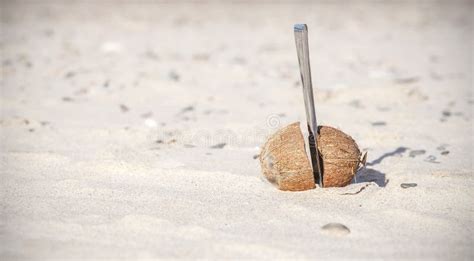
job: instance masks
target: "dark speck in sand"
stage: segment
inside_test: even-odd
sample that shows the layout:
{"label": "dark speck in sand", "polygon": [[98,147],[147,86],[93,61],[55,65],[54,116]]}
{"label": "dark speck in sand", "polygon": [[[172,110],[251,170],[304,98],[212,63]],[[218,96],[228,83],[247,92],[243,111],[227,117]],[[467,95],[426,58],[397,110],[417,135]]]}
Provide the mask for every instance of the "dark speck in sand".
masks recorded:
{"label": "dark speck in sand", "polygon": [[177,82],[180,80],[180,75],[175,71],[170,71],[168,75],[169,78],[174,81]]}
{"label": "dark speck in sand", "polygon": [[226,143],[219,143],[217,144],[212,146],[209,148],[217,149],[221,149],[225,147],[226,145]]}
{"label": "dark speck in sand", "polygon": [[233,64],[244,65],[248,62],[247,61],[244,57],[237,56],[239,57],[234,57],[231,62]]}
{"label": "dark speck in sand", "polygon": [[193,53],[192,59],[198,61],[205,61],[209,60],[210,56],[210,54],[206,53],[195,53],[194,55]]}
{"label": "dark speck in sand", "polygon": [[119,105],[121,112],[125,113],[129,111],[129,109],[126,105],[122,104]]}
{"label": "dark speck in sand", "polygon": [[50,124],[50,122],[46,121],[40,121],[41,126],[45,126]]}
{"label": "dark speck in sand", "polygon": [[451,112],[447,110],[443,110],[445,111],[442,111],[442,115],[445,117],[447,117],[451,116]]}
{"label": "dark speck in sand", "polygon": [[431,71],[430,73],[430,77],[434,80],[437,81],[441,81],[443,80],[443,76],[439,73],[435,71]]}
{"label": "dark speck in sand", "polygon": [[90,91],[86,88],[82,88],[80,89],[73,94],[77,95],[84,95],[88,93]]}
{"label": "dark speck in sand", "polygon": [[141,117],[144,118],[149,118],[153,116],[153,112],[149,111],[151,112],[148,112],[141,114]]}
{"label": "dark speck in sand", "polygon": [[180,27],[186,25],[190,23],[190,22],[189,18],[183,16],[179,16],[181,17],[178,17],[173,20],[173,24]]}
{"label": "dark speck in sand", "polygon": [[448,145],[447,144],[443,144],[439,146],[436,148],[436,149],[440,151],[441,151],[445,150]]}
{"label": "dark speck in sand", "polygon": [[426,162],[435,163],[439,163],[441,162],[436,161],[436,157],[432,155],[429,155],[425,160]]}
{"label": "dark speck in sand", "polygon": [[371,125],[374,126],[385,126],[386,124],[386,122],[382,121],[375,121],[377,122],[372,122]]}
{"label": "dark speck in sand", "polygon": [[411,152],[410,150],[409,156],[414,158],[414,157],[425,154],[427,152],[424,150],[412,150]]}
{"label": "dark speck in sand", "polygon": [[377,110],[380,111],[385,112],[386,111],[390,111],[390,107],[381,106],[377,106]]}
{"label": "dark speck in sand", "polygon": [[402,183],[400,184],[401,188],[405,189],[407,188],[416,187],[417,185],[417,183]]}
{"label": "dark speck in sand", "polygon": [[75,72],[71,71],[70,71],[65,74],[65,78],[71,78],[75,76],[77,74]]}
{"label": "dark speck in sand", "polygon": [[178,141],[176,139],[172,139],[167,142],[169,144],[175,143]]}
{"label": "dark speck in sand", "polygon": [[442,151],[441,154],[442,155],[447,155],[451,152],[447,150],[446,151]]}
{"label": "dark speck in sand", "polygon": [[153,51],[151,50],[147,50],[144,54],[145,57],[155,61],[159,60],[159,56]]}
{"label": "dark speck in sand", "polygon": [[67,102],[71,102],[74,100],[70,97],[64,97],[63,96],[62,101]]}
{"label": "dark speck in sand", "polygon": [[34,132],[36,130],[33,128],[28,129],[29,132]]}
{"label": "dark speck in sand", "polygon": [[349,104],[349,106],[360,109],[364,108],[364,107],[359,100],[352,100]]}
{"label": "dark speck in sand", "polygon": [[256,159],[260,156],[258,155],[259,154],[255,155],[254,154],[253,159]]}
{"label": "dark speck in sand", "polygon": [[421,78],[414,76],[416,77],[408,77],[402,78],[398,78],[394,80],[396,82],[394,83],[401,84],[409,84],[418,82],[420,79]]}
{"label": "dark speck in sand", "polygon": [[431,63],[438,63],[439,61],[439,56],[433,54],[429,56],[429,59]]}
{"label": "dark speck in sand", "polygon": [[110,83],[109,79],[108,81],[107,79],[103,84],[104,89],[105,88],[108,88]]}
{"label": "dark speck in sand", "polygon": [[156,143],[161,144],[163,143],[163,140],[159,139],[155,141]]}
{"label": "dark speck in sand", "polygon": [[188,106],[184,108],[179,112],[181,113],[185,113],[191,111],[193,111],[195,109],[194,106],[190,105],[191,106]]}
{"label": "dark speck in sand", "polygon": [[54,35],[54,31],[50,29],[47,29],[43,31],[44,35],[47,37],[52,37]]}

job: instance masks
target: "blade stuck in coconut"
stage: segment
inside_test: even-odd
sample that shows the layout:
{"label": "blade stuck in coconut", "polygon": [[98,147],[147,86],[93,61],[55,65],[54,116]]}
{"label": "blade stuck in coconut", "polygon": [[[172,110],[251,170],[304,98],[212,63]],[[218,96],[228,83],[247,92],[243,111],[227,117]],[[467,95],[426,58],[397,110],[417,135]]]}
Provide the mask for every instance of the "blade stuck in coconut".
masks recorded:
{"label": "blade stuck in coconut", "polygon": [[263,174],[266,178],[280,190],[291,191],[301,191],[315,188],[315,182],[321,187],[342,187],[350,184],[360,166],[365,164],[366,157],[361,154],[356,142],[350,136],[339,130],[328,126],[317,126],[315,112],[309,59],[308,36],[307,26],[303,24],[296,24],[294,28],[295,39],[302,82],[306,112],[308,135],[304,137],[299,122],[293,123],[280,129],[268,138],[262,148],[259,158]]}
{"label": "blade stuck in coconut", "polygon": [[304,99],[306,114],[308,133],[307,141],[310,151],[310,155],[314,177],[316,182],[323,188],[323,179],[319,157],[317,142],[318,132],[315,108],[314,103],[309,56],[308,35],[307,24],[296,24],[294,27],[295,40],[298,58],[303,90]]}

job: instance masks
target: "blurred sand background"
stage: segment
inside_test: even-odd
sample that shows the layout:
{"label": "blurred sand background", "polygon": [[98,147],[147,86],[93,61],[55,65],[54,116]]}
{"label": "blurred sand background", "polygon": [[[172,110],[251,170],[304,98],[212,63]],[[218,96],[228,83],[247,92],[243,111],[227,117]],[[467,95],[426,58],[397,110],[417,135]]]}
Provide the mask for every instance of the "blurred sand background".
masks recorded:
{"label": "blurred sand background", "polygon": [[[1,13],[0,180],[0,259],[119,259],[175,258],[332,259],[474,259],[473,154],[473,3],[456,1],[338,1],[283,3],[211,3],[207,4],[110,1],[1,1]],[[304,108],[292,27],[294,23],[307,23],[309,28],[310,52],[319,124],[334,126],[351,135],[369,156],[366,168],[359,172],[355,183],[343,188],[318,189],[295,193],[278,191],[262,177],[256,156],[267,136],[291,122],[304,121]],[[321,229],[328,223],[344,224],[334,229]]]}

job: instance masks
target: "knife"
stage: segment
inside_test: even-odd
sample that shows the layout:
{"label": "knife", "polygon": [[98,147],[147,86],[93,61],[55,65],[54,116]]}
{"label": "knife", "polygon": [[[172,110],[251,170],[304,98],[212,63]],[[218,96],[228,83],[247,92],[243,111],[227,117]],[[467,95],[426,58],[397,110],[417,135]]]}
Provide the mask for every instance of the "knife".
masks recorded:
{"label": "knife", "polygon": [[305,108],[306,114],[308,133],[307,139],[310,151],[311,164],[315,181],[321,187],[323,187],[323,175],[321,168],[319,154],[317,147],[317,142],[318,132],[316,116],[314,103],[310,64],[309,56],[308,37],[308,29],[306,24],[294,24],[294,30],[295,40],[299,65],[302,83]]}

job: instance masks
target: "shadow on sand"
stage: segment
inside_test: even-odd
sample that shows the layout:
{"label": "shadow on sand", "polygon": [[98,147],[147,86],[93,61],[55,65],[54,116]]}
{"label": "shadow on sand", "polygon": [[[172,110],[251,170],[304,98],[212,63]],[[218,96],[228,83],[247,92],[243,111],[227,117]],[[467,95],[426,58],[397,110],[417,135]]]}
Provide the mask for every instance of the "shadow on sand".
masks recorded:
{"label": "shadow on sand", "polygon": [[404,147],[399,147],[393,151],[389,152],[388,152],[384,154],[378,158],[372,161],[367,163],[366,166],[373,166],[381,163],[385,158],[394,156],[402,154],[408,150],[408,148]]}
{"label": "shadow on sand", "polygon": [[384,187],[388,184],[389,180],[385,178],[386,174],[379,171],[370,167],[380,164],[385,158],[394,156],[402,154],[406,152],[409,149],[405,147],[399,147],[393,151],[385,153],[378,158],[366,164],[366,167],[364,167],[358,171],[354,181],[354,183],[374,182],[380,187]]}
{"label": "shadow on sand", "polygon": [[355,178],[355,182],[353,183],[375,182],[379,187],[385,187],[388,182],[385,177],[385,174],[381,172],[371,168],[370,168],[365,167],[358,171],[358,172]]}

